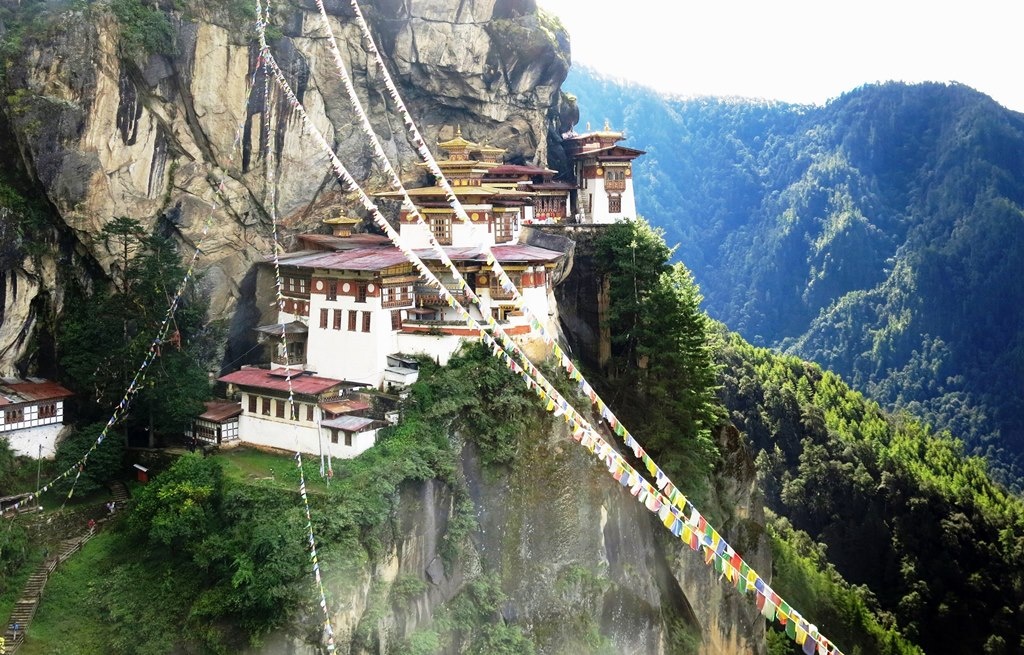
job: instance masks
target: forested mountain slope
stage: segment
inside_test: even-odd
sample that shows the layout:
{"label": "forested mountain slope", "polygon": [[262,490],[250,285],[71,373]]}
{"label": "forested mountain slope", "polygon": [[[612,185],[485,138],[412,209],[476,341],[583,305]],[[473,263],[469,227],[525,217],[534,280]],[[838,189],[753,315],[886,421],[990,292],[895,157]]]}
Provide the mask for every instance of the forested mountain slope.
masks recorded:
{"label": "forested mountain slope", "polygon": [[1006,110],[986,96],[960,85],[891,83],[858,88],[820,108],[735,99],[672,99],[640,87],[619,84],[577,67],[563,87],[578,98],[583,124],[605,121],[626,130],[630,145],[648,151],[636,164],[638,212],[665,229],[668,243],[680,242],[676,257],[692,269],[705,294],[707,311],[757,344],[781,348],[829,368],[885,405],[902,407],[965,439],[971,452],[987,455],[1005,480],[1020,480],[1024,436],[1024,280],[1024,115]]}
{"label": "forested mountain slope", "polygon": [[[721,370],[721,398],[736,426],[748,437],[757,455],[758,472],[767,507],[786,518],[777,523],[775,568],[777,584],[800,590],[793,601],[815,609],[816,620],[831,626],[835,638],[863,646],[870,653],[901,653],[906,647],[891,637],[879,637],[869,624],[855,625],[868,614],[860,609],[860,602],[928,653],[1021,653],[1024,618],[1021,574],[1024,569],[1024,505],[993,482],[980,458],[964,458],[960,442],[935,434],[905,415],[890,415],[843,383],[836,375],[810,363],[749,345],[736,334],[724,334],[717,352]],[[836,593],[824,562],[831,562],[846,581],[854,585],[855,594]],[[809,540],[789,531],[788,524],[809,534]],[[802,565],[788,550],[803,550]]]}

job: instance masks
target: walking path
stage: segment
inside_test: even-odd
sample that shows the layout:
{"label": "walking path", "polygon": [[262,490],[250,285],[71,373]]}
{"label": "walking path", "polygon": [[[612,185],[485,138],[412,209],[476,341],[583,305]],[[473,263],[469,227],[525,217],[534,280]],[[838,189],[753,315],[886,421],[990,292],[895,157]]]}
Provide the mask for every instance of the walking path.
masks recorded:
{"label": "walking path", "polygon": [[[51,573],[62,563],[68,559],[96,534],[96,527],[83,534],[62,540],[55,555],[45,558],[27,580],[26,585],[9,618],[3,637],[4,641],[1,653],[8,655],[16,652],[23,642],[27,630],[35,614],[44,589]],[[116,481],[110,485],[112,500],[121,507],[129,498],[127,489],[122,482]],[[101,524],[107,521],[109,517],[103,516],[96,524]]]}

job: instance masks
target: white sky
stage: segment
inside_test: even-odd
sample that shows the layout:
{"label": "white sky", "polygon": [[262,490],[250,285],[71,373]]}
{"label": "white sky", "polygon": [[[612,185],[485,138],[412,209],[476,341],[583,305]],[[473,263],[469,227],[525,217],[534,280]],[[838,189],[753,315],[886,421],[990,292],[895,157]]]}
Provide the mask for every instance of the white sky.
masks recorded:
{"label": "white sky", "polygon": [[1020,0],[862,0],[858,2],[827,0],[580,0],[538,0],[539,5],[558,16],[571,34],[573,64],[587,64],[610,76],[628,79],[662,90],[687,95],[730,95],[819,104],[863,84],[887,80],[960,82],[987,94],[1008,108],[1024,112],[1024,2]]}

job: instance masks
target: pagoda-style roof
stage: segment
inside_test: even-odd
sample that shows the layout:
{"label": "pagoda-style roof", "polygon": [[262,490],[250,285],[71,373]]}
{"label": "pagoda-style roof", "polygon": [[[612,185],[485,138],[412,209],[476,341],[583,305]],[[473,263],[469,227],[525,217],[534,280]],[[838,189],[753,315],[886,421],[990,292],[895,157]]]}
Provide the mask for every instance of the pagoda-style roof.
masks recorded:
{"label": "pagoda-style roof", "polygon": [[502,156],[506,151],[506,149],[496,147],[484,144],[478,147],[477,150],[484,161],[488,163],[499,163],[498,158]]}
{"label": "pagoda-style roof", "polygon": [[631,160],[642,155],[646,154],[646,151],[636,149],[616,144],[603,146],[599,144],[592,144],[594,147],[587,147],[573,154],[573,158],[580,159],[593,157],[603,160]]}
{"label": "pagoda-style roof", "polygon": [[458,151],[465,151],[471,148],[475,149],[479,147],[477,144],[462,137],[461,126],[457,126],[454,138],[447,141],[437,143],[438,148],[449,151],[455,150]]}
{"label": "pagoda-style roof", "polygon": [[326,225],[355,225],[361,223],[362,219],[342,215],[323,219],[322,223]]}

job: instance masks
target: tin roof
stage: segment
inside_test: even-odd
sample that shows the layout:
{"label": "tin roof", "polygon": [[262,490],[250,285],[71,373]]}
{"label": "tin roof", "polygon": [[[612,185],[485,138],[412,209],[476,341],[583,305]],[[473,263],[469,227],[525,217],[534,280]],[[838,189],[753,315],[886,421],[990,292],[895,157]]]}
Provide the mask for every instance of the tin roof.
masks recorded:
{"label": "tin roof", "polygon": [[240,415],[242,411],[241,403],[236,403],[221,401],[207,401],[204,403],[206,410],[197,418],[213,422],[222,423]]}
{"label": "tin roof", "polygon": [[39,402],[38,401],[63,399],[74,395],[74,393],[55,382],[47,380],[37,379],[33,381],[17,379],[5,380],[0,386],[0,406]]}
{"label": "tin roof", "polygon": [[344,414],[361,411],[365,411],[370,409],[371,405],[365,401],[354,398],[350,398],[318,403],[323,410],[332,414]]}
{"label": "tin roof", "polygon": [[321,421],[321,426],[331,428],[339,429],[350,432],[359,432],[365,430],[376,421],[373,419],[355,416],[345,415],[337,418]]}
{"label": "tin roof", "polygon": [[[218,381],[245,387],[283,392],[287,393],[289,389],[289,382],[286,377],[274,374],[267,369],[251,368],[244,368],[227,375],[220,377]],[[295,394],[312,395],[319,394],[343,384],[343,381],[304,373],[297,373],[290,380],[291,389]]]}
{"label": "tin roof", "polygon": [[307,334],[309,330],[307,325],[299,321],[291,321],[293,322],[283,324],[279,323],[260,326],[254,329],[257,331],[266,334],[276,336],[296,334]]}

